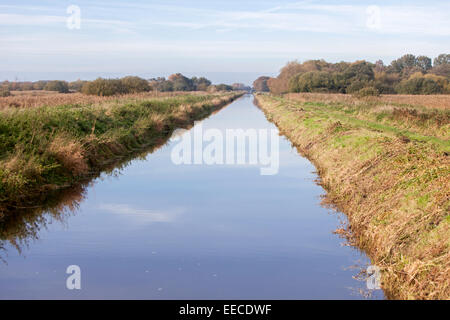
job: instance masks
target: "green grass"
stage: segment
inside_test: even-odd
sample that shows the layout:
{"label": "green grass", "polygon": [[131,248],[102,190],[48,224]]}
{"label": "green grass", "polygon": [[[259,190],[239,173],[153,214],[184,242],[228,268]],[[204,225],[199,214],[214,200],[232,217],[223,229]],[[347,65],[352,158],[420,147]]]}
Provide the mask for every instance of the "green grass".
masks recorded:
{"label": "green grass", "polygon": [[25,199],[44,193],[48,188],[52,189],[69,185],[99,170],[106,165],[139,149],[157,144],[169,136],[174,129],[181,126],[186,126],[208,115],[213,111],[241,95],[241,93],[227,93],[225,94],[195,95],[183,95],[161,99],[153,99],[123,104],[81,105],[44,106],[27,109],[11,109],[0,111],[0,212],[7,207],[19,203]]}
{"label": "green grass", "polygon": [[413,111],[348,100],[348,104],[340,103],[302,102],[269,95],[259,95],[255,98],[268,117],[274,121],[298,149],[315,164],[321,177],[321,183],[328,190],[327,199],[348,215],[352,237],[348,241],[365,250],[372,259],[372,263],[383,269],[383,287],[388,298],[445,299],[450,298],[450,284],[447,276],[450,271],[450,230],[448,222],[450,179],[450,164],[448,156],[450,149],[450,119],[448,110],[439,111],[421,108],[419,114]]}

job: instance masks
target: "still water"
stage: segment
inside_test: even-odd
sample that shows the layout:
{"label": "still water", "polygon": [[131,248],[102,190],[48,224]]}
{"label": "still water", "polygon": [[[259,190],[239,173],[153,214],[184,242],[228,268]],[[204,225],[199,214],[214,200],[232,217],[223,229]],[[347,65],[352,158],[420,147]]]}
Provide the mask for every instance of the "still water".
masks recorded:
{"label": "still water", "polygon": [[[177,165],[172,162],[171,153],[176,143],[173,139],[154,152],[130,161],[123,167],[102,175],[86,186],[67,190],[47,209],[23,214],[25,218],[3,224],[0,233],[0,298],[63,299],[120,298],[129,299],[366,299],[366,282],[358,278],[359,272],[371,263],[363,252],[345,245],[345,241],[332,232],[341,225],[344,216],[320,205],[324,190],[314,182],[317,178],[312,164],[298,153],[284,137],[280,137],[279,173],[275,175],[261,175],[259,165]],[[230,128],[277,129],[253,103],[253,96],[247,95],[202,121],[203,130],[214,128],[223,131]],[[81,290],[66,289],[66,270],[69,265],[78,265],[81,270]],[[384,298],[381,290],[375,290],[370,298]]]}

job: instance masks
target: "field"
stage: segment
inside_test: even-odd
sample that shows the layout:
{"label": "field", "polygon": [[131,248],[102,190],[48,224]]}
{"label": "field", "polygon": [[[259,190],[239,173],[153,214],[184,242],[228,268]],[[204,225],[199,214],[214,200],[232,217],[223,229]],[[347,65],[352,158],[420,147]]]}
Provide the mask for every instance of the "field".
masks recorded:
{"label": "field", "polygon": [[292,99],[297,101],[308,102],[315,101],[313,102],[344,103],[351,105],[361,105],[365,104],[398,106],[403,106],[416,109],[421,109],[425,108],[432,109],[450,110],[450,95],[410,95],[398,94],[374,96],[358,99],[351,95],[347,94],[319,93],[291,93],[284,96],[288,99]]}
{"label": "field", "polygon": [[21,101],[21,106],[7,106],[0,110],[0,213],[28,204],[33,200],[44,197],[48,191],[68,186],[94,174],[106,166],[143,148],[151,147],[159,144],[169,137],[175,128],[188,126],[242,95],[242,92],[209,94],[197,92],[193,94],[141,94],[116,97],[94,97],[77,94],[52,94],[33,97],[29,95],[0,98],[0,106],[15,101]]}
{"label": "field", "polygon": [[325,202],[333,205],[348,215],[349,227],[336,231],[348,238],[350,242],[364,249],[372,259],[372,263],[383,269],[382,286],[389,298],[406,299],[450,299],[450,293],[450,140],[450,95],[430,96],[386,96],[358,99],[349,95],[319,94],[292,94],[281,96],[260,94],[255,97],[258,104],[265,113],[298,148],[300,152],[311,160],[317,168],[323,185],[328,192]]}
{"label": "field", "polygon": [[157,98],[175,97],[182,95],[206,95],[206,92],[163,92],[153,91],[134,94],[130,94],[119,96],[105,96],[87,95],[79,93],[72,93],[68,94],[62,93],[56,93],[53,91],[47,91],[38,90],[34,91],[11,91],[12,96],[0,98],[0,110],[11,108],[31,108],[41,106],[49,106],[74,105],[78,104],[83,105],[97,105],[104,104],[108,102],[115,104],[124,103],[136,102],[148,99]]}

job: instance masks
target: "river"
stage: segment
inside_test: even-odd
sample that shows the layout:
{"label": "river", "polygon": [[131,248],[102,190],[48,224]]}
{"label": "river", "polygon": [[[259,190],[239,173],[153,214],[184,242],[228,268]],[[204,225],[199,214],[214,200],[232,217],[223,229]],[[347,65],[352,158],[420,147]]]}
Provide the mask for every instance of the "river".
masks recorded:
{"label": "river", "polygon": [[[160,148],[128,162],[123,166],[100,176],[86,185],[67,190],[45,210],[19,213],[24,217],[1,225],[0,256],[0,299],[293,299],[384,299],[382,290],[368,291],[365,280],[357,275],[371,263],[362,251],[345,244],[345,240],[332,232],[346,220],[344,215],[321,206],[321,197],[326,193],[316,182],[317,177],[314,166],[299,154],[286,138],[279,136],[279,169],[276,175],[261,175],[260,165],[237,165],[175,164],[172,155],[174,146],[180,141],[170,140]],[[216,129],[222,132],[231,128],[277,130],[253,103],[253,96],[247,95],[200,122],[203,130]],[[79,266],[81,289],[68,290],[66,268],[71,265]]]}

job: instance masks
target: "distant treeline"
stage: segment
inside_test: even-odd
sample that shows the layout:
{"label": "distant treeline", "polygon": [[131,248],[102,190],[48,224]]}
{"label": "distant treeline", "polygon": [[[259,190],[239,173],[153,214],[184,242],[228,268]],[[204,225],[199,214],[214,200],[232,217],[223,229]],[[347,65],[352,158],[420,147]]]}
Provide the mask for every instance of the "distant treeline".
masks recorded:
{"label": "distant treeline", "polygon": [[366,95],[389,94],[433,94],[450,93],[450,54],[441,54],[432,61],[430,57],[407,54],[393,61],[388,66],[384,65],[383,61],[378,60],[375,64],[365,61],[330,63],[323,60],[310,60],[300,63],[296,61],[290,62],[281,69],[280,73],[276,78],[260,77],[253,84],[255,91],[269,91],[275,94],[291,92],[313,92],[336,93],[348,93]]}
{"label": "distant treeline", "polygon": [[91,95],[106,96],[153,91],[169,92],[172,91],[207,91],[211,92],[222,91],[251,90],[251,88],[239,83],[231,85],[221,84],[213,85],[210,80],[203,77],[199,77],[187,78],[179,72],[170,76],[166,79],[161,77],[147,80],[136,76],[129,76],[118,79],[107,79],[101,78],[91,81],[80,80],[69,82],[60,80],[27,82],[13,82],[5,81],[0,83],[0,96],[6,96],[10,95],[10,91],[19,91],[38,90],[55,91],[60,93],[79,92]]}

